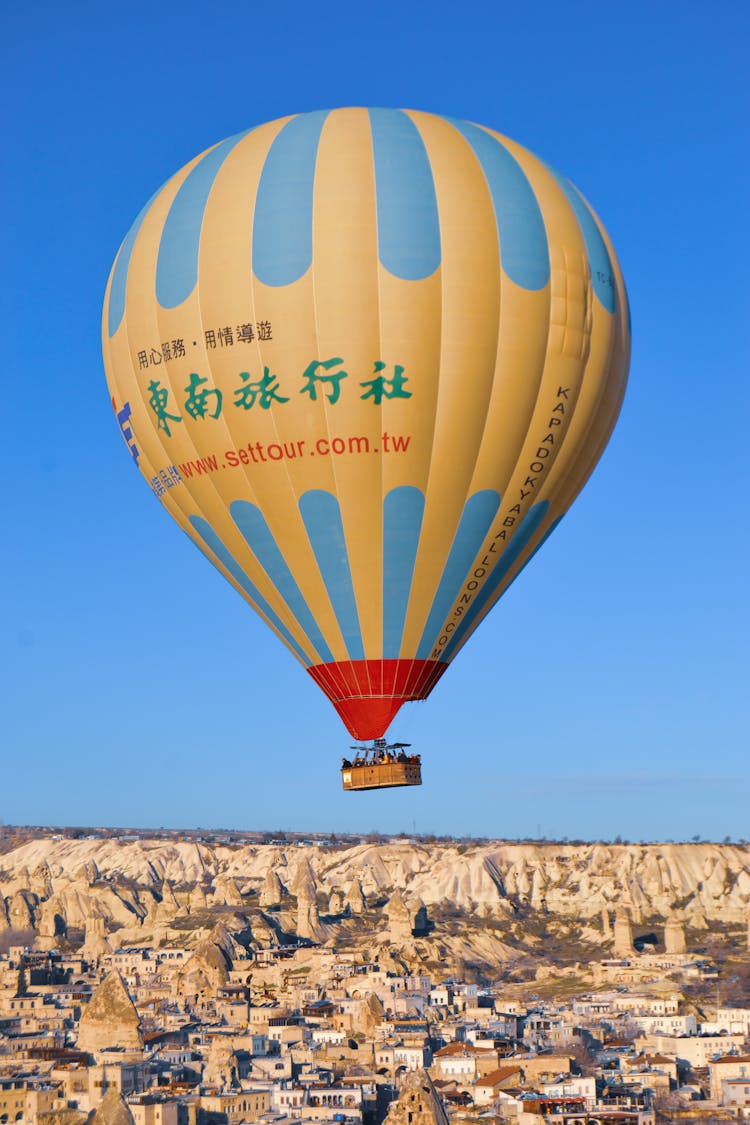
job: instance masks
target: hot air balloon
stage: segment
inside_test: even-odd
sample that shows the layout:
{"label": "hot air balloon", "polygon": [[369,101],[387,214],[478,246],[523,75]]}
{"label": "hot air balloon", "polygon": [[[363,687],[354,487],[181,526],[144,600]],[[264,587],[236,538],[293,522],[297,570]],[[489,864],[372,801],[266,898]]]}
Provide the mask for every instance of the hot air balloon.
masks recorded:
{"label": "hot air balloon", "polygon": [[613,248],[596,215],[574,185],[514,141],[481,125],[413,110],[346,108],[285,117],[228,138],[192,160],[160,189],[139,214],[116,255],[102,313],[104,362],[116,418],[132,459],[166,510],[302,664],[333,704],[354,740],[375,743],[341,771],[345,788],[420,783],[419,759],[385,743],[385,731],[404,702],[426,698],[461,648],[565,513],[592,471],[609,438],[624,395],[630,344],[627,297]]}

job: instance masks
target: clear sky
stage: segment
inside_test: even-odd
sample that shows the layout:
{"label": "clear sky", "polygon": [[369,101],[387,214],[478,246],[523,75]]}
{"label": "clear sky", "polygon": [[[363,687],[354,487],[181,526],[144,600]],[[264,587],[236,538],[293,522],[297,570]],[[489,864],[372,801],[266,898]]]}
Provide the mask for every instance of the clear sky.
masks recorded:
{"label": "clear sky", "polygon": [[[4,345],[2,619],[0,819],[8,823],[215,827],[638,839],[750,837],[748,750],[748,284],[748,49],[750,8],[744,0],[632,0],[627,4],[551,0],[442,2],[199,2],[41,3],[6,9],[2,51],[4,128],[2,315]],[[620,422],[597,471],[561,526],[466,647],[426,703],[407,705],[389,732],[423,752],[425,784],[419,790],[344,795],[337,771],[350,740],[331,706],[293,658],[166,516],[130,462],[113,420],[100,356],[100,311],[111,260],[136,214],[158,186],[199,151],[244,128],[290,113],[346,105],[389,105],[445,113],[490,125],[532,149],[576,183],[599,213],[617,248],[631,298],[634,339],[630,384]]]}

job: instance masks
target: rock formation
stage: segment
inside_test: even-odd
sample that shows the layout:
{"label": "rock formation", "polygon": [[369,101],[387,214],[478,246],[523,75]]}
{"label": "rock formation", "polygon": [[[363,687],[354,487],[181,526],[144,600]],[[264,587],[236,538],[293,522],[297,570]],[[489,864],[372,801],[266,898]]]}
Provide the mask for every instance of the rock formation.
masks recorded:
{"label": "rock formation", "polygon": [[[238,956],[240,951],[237,943],[230,933],[224,921],[216,924],[210,934],[208,940],[217,946],[224,954],[229,963],[233,962]],[[234,926],[239,930],[242,926],[243,919],[234,915]]]}
{"label": "rock formation", "polygon": [[76,880],[81,883],[91,885],[99,878],[99,872],[95,862],[92,860],[81,865],[76,874]]}
{"label": "rock formation", "polygon": [[386,1119],[387,1125],[448,1125],[449,1119],[445,1109],[431,1078],[426,1071],[421,1070],[405,1074],[400,1090],[398,1099],[390,1105]]}
{"label": "rock formation", "polygon": [[308,882],[303,882],[298,891],[296,932],[298,937],[318,942],[324,939],[325,933],[320,921],[314,886]]}
{"label": "rock formation", "polygon": [[237,1057],[233,1046],[231,1037],[218,1035],[212,1039],[202,1076],[202,1083],[208,1086],[214,1086],[220,1090],[227,1090],[239,1085]]}
{"label": "rock formation", "polygon": [[140,1051],[143,1045],[138,1014],[118,971],[112,971],[94,992],[80,1019],[77,1046],[79,1050],[94,1052],[111,1047],[117,1047],[127,1050]]}
{"label": "rock formation", "polygon": [[263,914],[253,917],[252,926],[253,943],[257,946],[264,947],[275,947],[279,945],[279,939],[276,931]]}
{"label": "rock formation", "polygon": [[153,925],[172,921],[180,912],[181,908],[171,883],[164,881],[160,889],[160,900],[154,900],[149,912],[149,920]]}
{"label": "rock formation", "polygon": [[118,1090],[111,1086],[105,1093],[101,1103],[89,1119],[91,1125],[134,1125],[134,1118],[127,1104]]}
{"label": "rock formation", "polygon": [[416,935],[421,935],[427,933],[430,927],[430,922],[427,908],[421,899],[417,899],[412,905],[412,929]]}
{"label": "rock formation", "polygon": [[345,899],[343,893],[339,890],[334,890],[329,897],[328,910],[328,914],[332,916],[343,914],[345,910]]}
{"label": "rock formation", "polygon": [[317,895],[317,881],[314,872],[308,859],[305,859],[299,866],[292,885],[293,892],[296,897],[311,900],[315,899]]}
{"label": "rock formation", "polygon": [[176,985],[178,994],[192,999],[196,1003],[209,994],[213,994],[226,983],[230,962],[224,950],[212,940],[208,939],[200,943],[178,974]]}
{"label": "rock formation", "polygon": [[190,913],[202,912],[206,910],[208,905],[206,894],[203,886],[199,883],[189,892],[188,903],[188,908]]}
{"label": "rock formation", "polygon": [[48,898],[53,894],[53,888],[52,873],[48,863],[45,861],[41,861],[30,875],[28,879],[28,889],[41,900]]}
{"label": "rock formation", "polygon": [[64,1108],[47,1112],[40,1112],[37,1117],[35,1125],[90,1125],[94,1114],[90,1115],[75,1109]]}
{"label": "rock formation", "polygon": [[[627,844],[431,843],[412,840],[308,845],[199,842],[174,837],[154,839],[63,838],[41,834],[2,853],[0,930],[35,931],[37,942],[55,945],[64,932],[75,935],[100,917],[108,933],[117,933],[120,944],[136,943],[142,935],[153,941],[196,941],[206,936],[227,905],[245,916],[254,941],[271,946],[295,926],[288,909],[264,918],[257,908],[288,907],[287,887],[297,893],[300,930],[314,938],[320,931],[312,894],[325,890],[332,919],[326,937],[355,941],[367,903],[383,902],[396,887],[411,908],[413,931],[417,900],[422,899],[447,951],[486,967],[515,956],[506,939],[516,924],[512,943],[524,945],[524,919],[533,916],[546,928],[575,926],[589,947],[611,945],[607,922],[618,906],[629,911],[632,925],[658,933],[678,902],[680,919],[690,932],[711,929],[716,921],[746,932],[750,899],[750,846],[706,843],[646,845]],[[392,919],[403,943],[395,952],[440,958],[424,945],[431,937],[406,942],[406,919]],[[373,955],[392,939],[387,926],[372,927]],[[481,925],[484,918],[507,920],[507,931]],[[332,891],[346,892],[342,911]],[[459,923],[444,929],[443,916]]]}
{"label": "rock formation", "polygon": [[389,935],[394,944],[402,944],[409,941],[412,937],[413,923],[412,914],[399,891],[395,891],[388,900],[387,913]]}
{"label": "rock formation", "polygon": [[547,878],[543,867],[539,866],[534,869],[532,880],[531,895],[531,905],[533,909],[538,911],[544,909],[546,905],[546,900]]}
{"label": "rock formation", "polygon": [[680,954],[686,952],[687,947],[684,923],[674,915],[670,915],[666,922],[664,934],[665,949],[668,954]]}
{"label": "rock formation", "polygon": [[359,881],[355,878],[350,885],[345,898],[345,905],[351,913],[357,915],[363,913],[366,909],[366,901]]}
{"label": "rock formation", "polygon": [[278,875],[274,869],[269,867],[266,873],[262,889],[260,893],[260,905],[263,909],[278,905],[281,901],[283,893],[282,885]]}
{"label": "rock formation", "polygon": [[106,936],[105,921],[102,917],[94,917],[86,923],[84,941],[80,952],[85,959],[92,962],[97,962],[112,951]]}
{"label": "rock formation", "polygon": [[619,908],[615,914],[613,956],[618,957],[631,957],[634,951],[632,925],[629,912],[623,908]]}
{"label": "rock formation", "polygon": [[35,948],[44,949],[51,949],[56,947],[59,939],[66,936],[67,928],[64,916],[60,912],[56,896],[52,896],[41,904],[37,911],[36,918],[36,927],[38,936]]}
{"label": "rock formation", "polygon": [[26,930],[34,927],[35,922],[34,909],[35,897],[28,892],[18,890],[6,900],[6,909],[9,929]]}
{"label": "rock formation", "polygon": [[366,1035],[372,1035],[376,1027],[382,1022],[385,1017],[385,1011],[383,1003],[375,993],[369,993],[361,1003],[361,1009],[358,1021]]}
{"label": "rock formation", "polygon": [[236,881],[228,876],[221,876],[216,879],[214,886],[213,899],[213,905],[242,906],[244,902]]}

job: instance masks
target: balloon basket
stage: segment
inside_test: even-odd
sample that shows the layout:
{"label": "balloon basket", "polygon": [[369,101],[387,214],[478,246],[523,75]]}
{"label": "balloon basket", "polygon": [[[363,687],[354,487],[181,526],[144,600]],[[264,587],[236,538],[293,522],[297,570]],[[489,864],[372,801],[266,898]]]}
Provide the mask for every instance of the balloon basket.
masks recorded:
{"label": "balloon basket", "polygon": [[421,756],[417,754],[406,754],[410,744],[400,743],[386,744],[385,739],[376,739],[371,746],[357,745],[350,747],[356,753],[351,760],[344,758],[341,769],[342,787],[348,791],[359,791],[421,785]]}

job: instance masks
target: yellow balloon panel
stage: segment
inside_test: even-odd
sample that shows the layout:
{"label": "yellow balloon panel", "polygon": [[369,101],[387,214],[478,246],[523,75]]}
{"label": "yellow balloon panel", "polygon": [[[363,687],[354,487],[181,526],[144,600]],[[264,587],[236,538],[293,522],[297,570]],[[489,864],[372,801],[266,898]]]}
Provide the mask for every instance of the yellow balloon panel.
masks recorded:
{"label": "yellow balloon panel", "polygon": [[571,503],[605,446],[623,395],[630,346],[625,293],[619,268],[600,224],[576,189],[521,147],[481,126],[423,113],[355,108],[284,118],[222,142],[186,166],[146,206],[120,248],[106,293],[103,329],[105,365],[120,428],[135,462],[169,512],[313,675],[356,737],[379,737],[404,699],[425,698],[452,658]]}

